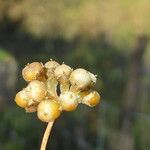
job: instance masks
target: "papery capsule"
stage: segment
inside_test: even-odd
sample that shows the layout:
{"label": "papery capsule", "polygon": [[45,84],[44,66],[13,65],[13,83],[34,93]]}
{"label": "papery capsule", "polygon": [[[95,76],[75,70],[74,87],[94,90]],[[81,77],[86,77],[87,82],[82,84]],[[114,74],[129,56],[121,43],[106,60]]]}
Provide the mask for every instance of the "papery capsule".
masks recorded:
{"label": "papery capsule", "polygon": [[47,92],[46,85],[44,83],[37,80],[33,80],[35,81],[31,81],[27,87],[25,89],[26,93],[27,91],[30,97],[30,99],[31,99],[36,102],[39,102],[45,99],[47,94]]}
{"label": "papery capsule", "polygon": [[69,78],[72,71],[71,67],[70,67],[67,65],[63,64],[59,66],[55,69],[55,76],[58,80],[59,82],[63,84],[69,82]]}
{"label": "papery capsule", "polygon": [[49,77],[53,75],[54,75],[54,71],[60,64],[55,61],[49,60],[51,61],[46,62],[45,65],[44,65],[47,71],[47,76]]}
{"label": "papery capsule", "polygon": [[69,111],[73,111],[77,108],[78,104],[78,95],[74,94],[76,93],[70,92],[65,92],[61,94],[60,95],[59,99],[62,107],[62,110]]}
{"label": "papery capsule", "polygon": [[91,73],[85,70],[85,69],[80,68],[75,70],[71,73],[70,77],[70,81],[73,87],[77,90],[85,90],[91,87],[96,81],[96,77]]}
{"label": "papery capsule", "polygon": [[20,91],[16,94],[15,99],[16,104],[21,107],[24,108],[28,105],[28,98],[29,98],[27,94],[23,89],[22,91]]}
{"label": "papery capsule", "polygon": [[91,92],[87,95],[84,97],[83,96],[82,103],[87,105],[91,107],[96,106],[100,101],[100,96],[98,92],[97,91],[93,91]]}
{"label": "papery capsule", "polygon": [[41,101],[38,106],[37,111],[37,115],[40,120],[44,122],[48,122],[53,121],[60,116],[61,112],[60,108],[60,104],[58,102],[50,100],[43,100],[45,101]]}
{"label": "papery capsule", "polygon": [[45,72],[43,64],[38,62],[34,62],[32,63],[27,65],[22,71],[22,75],[24,79],[28,82],[32,81],[33,80],[42,80],[44,75],[45,75]]}

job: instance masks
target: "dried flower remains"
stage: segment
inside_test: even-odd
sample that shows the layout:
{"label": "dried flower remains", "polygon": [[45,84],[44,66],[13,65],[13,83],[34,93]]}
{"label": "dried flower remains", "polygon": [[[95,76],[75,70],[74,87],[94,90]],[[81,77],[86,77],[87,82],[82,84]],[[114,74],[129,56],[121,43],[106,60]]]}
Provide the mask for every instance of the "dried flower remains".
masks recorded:
{"label": "dried flower remains", "polygon": [[22,71],[22,75],[24,79],[28,84],[25,88],[17,93],[15,99],[16,104],[21,107],[25,109],[26,112],[37,112],[37,116],[41,121],[46,122],[54,122],[54,120],[58,118],[63,111],[67,111],[67,112],[76,110],[77,106],[81,103],[91,107],[95,106],[99,103],[100,99],[100,94],[96,91],[92,89],[96,83],[96,76],[90,72],[82,68],[74,69],[74,70],[69,66],[64,64],[60,64],[55,61],[51,60],[44,64],[39,62],[34,62],[26,66]]}

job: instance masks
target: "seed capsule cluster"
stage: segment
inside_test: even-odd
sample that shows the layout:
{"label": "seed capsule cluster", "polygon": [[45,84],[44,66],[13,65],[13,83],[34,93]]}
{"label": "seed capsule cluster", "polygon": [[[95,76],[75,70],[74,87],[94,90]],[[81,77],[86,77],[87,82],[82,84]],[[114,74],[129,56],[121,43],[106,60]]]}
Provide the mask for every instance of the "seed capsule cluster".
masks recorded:
{"label": "seed capsule cluster", "polygon": [[15,99],[16,104],[26,110],[26,112],[37,112],[37,115],[40,120],[44,122],[48,122],[53,121],[60,116],[61,112],[64,111],[74,111],[77,107],[79,103],[85,104],[86,105],[92,107],[98,104],[100,100],[100,96],[98,92],[92,89],[96,82],[96,76],[88,71],[84,69],[80,68],[74,70],[69,66],[64,64],[60,64],[55,61],[51,60],[43,64],[38,62],[34,62],[30,64],[26,64],[28,65],[22,70],[22,75],[24,79],[28,83],[27,87],[17,93]]}

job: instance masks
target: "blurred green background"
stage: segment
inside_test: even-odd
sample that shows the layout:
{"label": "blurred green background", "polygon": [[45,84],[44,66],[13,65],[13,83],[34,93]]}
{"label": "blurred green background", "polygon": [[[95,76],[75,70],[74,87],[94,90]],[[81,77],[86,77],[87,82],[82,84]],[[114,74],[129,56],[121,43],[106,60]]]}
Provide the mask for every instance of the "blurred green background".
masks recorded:
{"label": "blurred green background", "polygon": [[38,150],[46,125],[38,120],[36,114],[26,114],[24,110],[16,106],[14,101],[15,93],[27,85],[21,76],[21,69],[28,63],[35,61],[45,62],[52,58],[60,63],[64,62],[74,68],[82,67],[98,75],[98,79],[96,88],[100,93],[102,98],[100,104],[94,108],[90,108],[82,105],[75,112],[67,113],[63,113],[59,119],[55,122],[48,145],[47,149],[56,150],[150,150],[150,41],[150,0],[64,0],[60,1],[52,0],[0,0],[0,150]]}

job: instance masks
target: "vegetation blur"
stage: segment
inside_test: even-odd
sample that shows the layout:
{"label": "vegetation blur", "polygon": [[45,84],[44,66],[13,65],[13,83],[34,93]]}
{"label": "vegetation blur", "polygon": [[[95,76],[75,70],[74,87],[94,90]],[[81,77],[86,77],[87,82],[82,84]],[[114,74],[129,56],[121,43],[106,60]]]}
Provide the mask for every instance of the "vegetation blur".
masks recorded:
{"label": "vegetation blur", "polygon": [[93,108],[90,108],[83,105],[78,107],[76,111],[69,113],[63,113],[59,119],[55,123],[49,140],[47,149],[56,150],[150,150],[150,41],[150,5],[149,0],[67,0],[58,1],[54,0],[0,0],[0,150],[35,150],[39,148],[46,125],[37,119],[36,114],[26,114],[24,110],[17,107],[14,101],[15,93],[26,85],[21,76],[21,71],[26,64],[35,61],[45,62],[52,58],[60,63],[64,62],[74,68],[82,67],[98,75],[98,79],[96,87],[102,97],[99,105]]}

